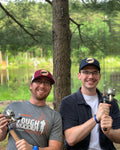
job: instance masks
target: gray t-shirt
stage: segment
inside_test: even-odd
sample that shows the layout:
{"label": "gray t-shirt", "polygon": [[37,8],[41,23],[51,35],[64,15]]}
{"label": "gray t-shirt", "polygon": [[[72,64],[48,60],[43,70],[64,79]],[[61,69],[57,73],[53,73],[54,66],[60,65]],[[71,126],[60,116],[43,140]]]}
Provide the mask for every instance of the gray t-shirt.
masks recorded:
{"label": "gray t-shirt", "polygon": [[[40,147],[47,147],[49,142],[49,140],[54,140],[62,142],[62,122],[61,118],[60,113],[53,110],[48,106],[39,106],[31,104],[29,101],[26,101],[22,102],[13,102],[9,104],[6,108],[4,112],[9,109],[13,111],[15,114],[15,118],[22,117],[22,119],[17,121],[16,123],[12,124],[12,126],[20,139],[25,139],[29,144]],[[9,134],[7,150],[17,150],[15,144],[15,142],[11,135]]]}

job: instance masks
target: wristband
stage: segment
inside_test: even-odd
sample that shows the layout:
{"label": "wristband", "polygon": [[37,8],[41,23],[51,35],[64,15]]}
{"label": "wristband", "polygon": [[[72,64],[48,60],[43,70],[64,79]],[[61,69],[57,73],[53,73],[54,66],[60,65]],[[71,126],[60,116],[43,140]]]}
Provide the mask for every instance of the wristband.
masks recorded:
{"label": "wristband", "polygon": [[94,119],[96,123],[97,123],[101,122],[97,120],[96,115],[94,115]]}
{"label": "wristband", "polygon": [[33,146],[33,150],[39,150],[38,147],[39,146]]}

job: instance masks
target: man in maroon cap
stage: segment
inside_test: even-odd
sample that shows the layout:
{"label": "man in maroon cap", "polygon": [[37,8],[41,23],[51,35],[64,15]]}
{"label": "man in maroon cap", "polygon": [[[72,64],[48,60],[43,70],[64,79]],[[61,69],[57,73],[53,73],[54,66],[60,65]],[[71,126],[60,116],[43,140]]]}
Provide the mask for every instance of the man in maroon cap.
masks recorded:
{"label": "man in maroon cap", "polygon": [[56,83],[55,82],[50,72],[46,70],[42,70],[41,68],[41,70],[37,70],[34,74],[31,81],[30,87],[31,93],[31,97],[30,102],[33,103],[34,103],[35,100],[37,102],[35,103],[40,103],[40,101],[42,105],[45,105],[47,96],[48,96],[51,90],[52,86],[52,84]]}
{"label": "man in maroon cap", "polygon": [[19,120],[14,124],[13,128],[20,140],[16,142],[13,137],[9,134],[7,150],[33,150],[37,146],[39,150],[61,150],[62,142],[62,121],[59,113],[55,111],[48,106],[46,104],[46,99],[50,92],[52,88],[52,86],[55,82],[50,72],[46,70],[42,69],[36,71],[33,76],[30,85],[31,97],[29,101],[19,102],[14,102],[9,104],[6,109],[5,108],[4,114],[0,114],[0,141],[4,140],[8,132],[9,132],[7,127],[8,123],[8,119],[6,119],[5,114],[6,110],[12,110],[15,114],[16,117],[20,117],[23,118]]}

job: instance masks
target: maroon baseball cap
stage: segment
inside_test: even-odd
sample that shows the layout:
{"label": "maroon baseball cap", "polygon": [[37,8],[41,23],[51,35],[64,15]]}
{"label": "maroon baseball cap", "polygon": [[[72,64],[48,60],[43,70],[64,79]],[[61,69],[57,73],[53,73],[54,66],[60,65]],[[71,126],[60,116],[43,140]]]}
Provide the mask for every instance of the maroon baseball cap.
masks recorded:
{"label": "maroon baseball cap", "polygon": [[41,77],[45,77],[49,79],[51,83],[52,84],[56,83],[55,82],[53,78],[51,73],[48,71],[44,69],[42,69],[35,71],[35,72],[32,78],[31,82],[32,82],[36,79]]}

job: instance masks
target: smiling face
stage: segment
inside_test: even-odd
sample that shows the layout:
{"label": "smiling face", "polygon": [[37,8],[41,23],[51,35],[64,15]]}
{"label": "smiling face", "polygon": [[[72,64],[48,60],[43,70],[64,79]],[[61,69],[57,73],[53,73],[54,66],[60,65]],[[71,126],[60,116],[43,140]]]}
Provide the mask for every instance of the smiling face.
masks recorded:
{"label": "smiling face", "polygon": [[94,95],[96,92],[96,87],[98,83],[101,78],[101,74],[99,73],[98,68],[92,65],[87,65],[89,66],[85,66],[80,72],[79,74],[78,72],[78,79],[81,80],[82,86],[81,90],[83,94],[89,95],[91,91],[91,95]]}
{"label": "smiling face", "polygon": [[46,101],[46,99],[50,92],[52,87],[50,82],[48,78],[45,77],[41,77],[35,80],[30,84],[31,96],[31,100],[34,101],[32,100],[39,101]]}

